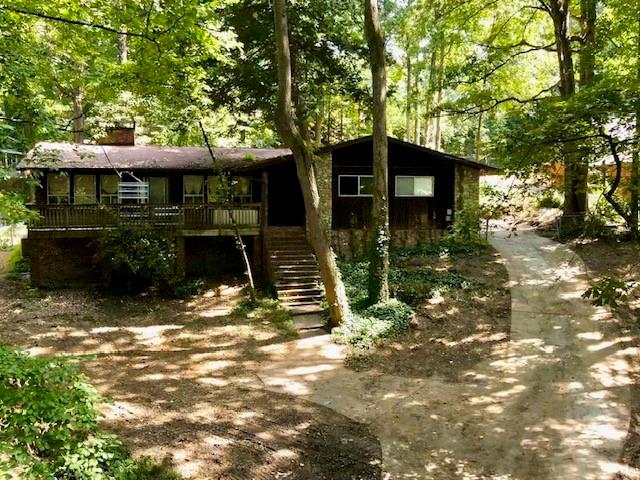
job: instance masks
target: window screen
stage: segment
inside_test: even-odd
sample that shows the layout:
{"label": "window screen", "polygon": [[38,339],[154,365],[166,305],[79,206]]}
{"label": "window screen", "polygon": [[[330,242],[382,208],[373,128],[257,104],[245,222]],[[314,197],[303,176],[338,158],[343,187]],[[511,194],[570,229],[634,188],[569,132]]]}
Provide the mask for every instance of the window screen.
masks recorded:
{"label": "window screen", "polygon": [[434,177],[430,176],[396,176],[395,183],[395,195],[398,197],[433,197],[434,193]]}
{"label": "window screen", "polygon": [[360,176],[359,179],[360,183],[359,188],[359,194],[368,196],[373,194],[373,176]]}
{"label": "window screen", "polygon": [[252,189],[251,178],[247,177],[234,177],[232,180],[232,185],[233,199],[234,203],[240,203],[242,204],[251,203],[252,199]]}
{"label": "window screen", "polygon": [[70,191],[68,174],[60,173],[47,173],[47,198],[49,204],[69,204],[69,195]]}
{"label": "window screen", "polygon": [[207,176],[207,183],[208,203],[224,203],[228,194],[228,188],[225,184],[227,178],[223,176]]}
{"label": "window screen", "polygon": [[75,175],[74,180],[74,204],[96,204],[96,175]]}

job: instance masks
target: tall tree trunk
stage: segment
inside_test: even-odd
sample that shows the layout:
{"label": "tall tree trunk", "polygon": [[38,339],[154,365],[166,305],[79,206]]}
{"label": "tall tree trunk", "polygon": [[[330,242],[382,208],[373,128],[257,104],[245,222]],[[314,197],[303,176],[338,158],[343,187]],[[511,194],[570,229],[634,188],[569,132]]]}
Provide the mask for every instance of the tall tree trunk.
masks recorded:
{"label": "tall tree trunk", "polygon": [[[563,224],[569,226],[577,226],[583,223],[588,207],[587,185],[588,175],[587,159],[579,158],[579,154],[566,151],[572,148],[565,144],[563,153],[565,170],[564,181],[564,191]],[[553,22],[558,63],[560,93],[562,98],[567,100],[575,94],[576,88],[573,54],[570,43],[570,34],[569,29],[570,15],[569,8],[570,0],[551,0],[547,3],[543,2]]]}
{"label": "tall tree trunk", "polygon": [[[636,129],[636,139],[632,156],[631,170],[630,175],[631,192],[630,201],[631,232],[632,236],[636,241],[640,241],[639,221],[640,209],[640,101],[636,105],[635,117]],[[640,85],[640,18],[638,24],[637,51],[637,76],[638,82]]]}
{"label": "tall tree trunk", "polygon": [[476,129],[475,142],[475,161],[480,163],[482,156],[482,138],[483,116],[482,111],[478,116],[478,120]]}
{"label": "tall tree trunk", "polygon": [[369,58],[372,76],[373,102],[373,172],[374,182],[369,275],[369,300],[373,303],[389,301],[389,247],[390,239],[389,216],[388,187],[388,154],[386,110],[387,88],[385,57],[385,43],[380,21],[377,0],[364,0],[365,16],[365,29],[369,53]]}
{"label": "tall tree trunk", "polygon": [[[126,25],[122,24],[119,28],[122,34],[117,35],[118,59],[118,64],[123,64],[127,62],[128,58],[128,50],[127,29]],[[116,10],[120,10],[122,7],[120,0],[114,0],[113,4]]]}
{"label": "tall tree trunk", "polygon": [[306,143],[297,123],[293,108],[292,95],[291,53],[289,41],[286,0],[274,0],[274,17],[277,58],[278,88],[278,107],[276,118],[278,131],[293,153],[304,200],[307,223],[311,242],[317,257],[329,307],[332,325],[337,325],[346,320],[350,314],[349,306],[344,286],[337,266],[336,259],[322,224],[319,196],[314,169],[314,153],[312,148]]}
{"label": "tall tree trunk", "polygon": [[445,55],[445,48],[444,41],[442,38],[441,42],[439,56],[437,66],[437,76],[436,80],[437,84],[436,105],[437,113],[435,119],[434,144],[433,148],[436,150],[441,150],[442,144],[442,117],[440,109],[443,96],[444,67]]}
{"label": "tall tree trunk", "polygon": [[432,109],[433,103],[434,89],[435,71],[437,63],[437,53],[435,47],[431,54],[429,73],[426,89],[427,91],[427,99],[425,107],[424,143],[425,146],[433,145],[431,140],[433,123],[433,114]]}
{"label": "tall tree trunk", "polygon": [[404,135],[406,141],[411,141],[411,129],[412,121],[411,123],[412,113],[412,65],[411,58],[407,47],[406,56],[406,100],[405,123],[405,137]]}
{"label": "tall tree trunk", "polygon": [[75,143],[83,143],[85,139],[85,123],[84,100],[84,93],[82,87],[77,87],[72,91],[73,115],[73,119],[72,123],[73,129],[73,138]]}

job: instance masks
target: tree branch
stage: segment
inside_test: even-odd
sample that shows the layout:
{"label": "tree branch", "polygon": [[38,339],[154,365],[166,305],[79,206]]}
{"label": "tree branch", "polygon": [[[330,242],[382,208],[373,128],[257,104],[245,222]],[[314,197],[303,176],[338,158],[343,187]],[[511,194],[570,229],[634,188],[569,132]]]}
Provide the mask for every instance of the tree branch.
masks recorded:
{"label": "tree branch", "polygon": [[447,113],[449,115],[461,114],[476,115],[490,111],[502,104],[511,102],[521,104],[533,103],[539,100],[544,94],[549,92],[556,88],[557,84],[552,85],[552,86],[542,90],[532,97],[527,99],[523,99],[513,96],[500,99],[490,98],[494,102],[489,106],[480,108],[478,105],[474,105],[462,110],[448,109],[444,109]]}
{"label": "tree branch", "polygon": [[52,21],[60,22],[73,25],[101,30],[119,35],[123,35],[131,37],[141,38],[157,44],[157,40],[155,38],[151,37],[146,34],[124,31],[111,27],[105,25],[88,22],[51,15],[40,12],[26,10],[18,8],[5,6],[0,6],[0,10],[7,11],[23,15],[30,16]]}

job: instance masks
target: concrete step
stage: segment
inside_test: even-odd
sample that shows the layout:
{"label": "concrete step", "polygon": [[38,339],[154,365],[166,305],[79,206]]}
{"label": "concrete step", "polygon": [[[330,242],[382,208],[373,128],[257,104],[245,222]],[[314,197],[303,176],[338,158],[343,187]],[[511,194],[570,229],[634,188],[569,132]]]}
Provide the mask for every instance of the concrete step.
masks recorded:
{"label": "concrete step", "polygon": [[287,291],[277,290],[278,298],[282,301],[291,301],[292,299],[303,298],[316,298],[321,299],[325,293],[319,289],[311,289],[309,290]]}
{"label": "concrete step", "polygon": [[275,268],[280,269],[284,268],[285,269],[291,267],[298,267],[313,266],[317,268],[317,262],[313,259],[301,259],[297,260],[285,259],[272,259],[272,264]]}
{"label": "concrete step", "polygon": [[316,283],[320,283],[321,281],[319,274],[308,274],[306,275],[300,274],[296,275],[292,275],[284,276],[280,278],[276,281],[276,286],[281,285],[290,285],[301,284]]}

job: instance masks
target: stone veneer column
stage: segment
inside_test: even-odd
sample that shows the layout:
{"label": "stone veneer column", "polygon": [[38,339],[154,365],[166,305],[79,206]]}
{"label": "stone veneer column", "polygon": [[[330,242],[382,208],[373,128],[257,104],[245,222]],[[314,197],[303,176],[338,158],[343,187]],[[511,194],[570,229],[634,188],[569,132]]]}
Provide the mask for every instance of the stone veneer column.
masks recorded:
{"label": "stone veneer column", "polygon": [[478,209],[480,204],[479,197],[479,186],[480,170],[460,164],[456,164],[455,169],[455,212],[465,209]]}

